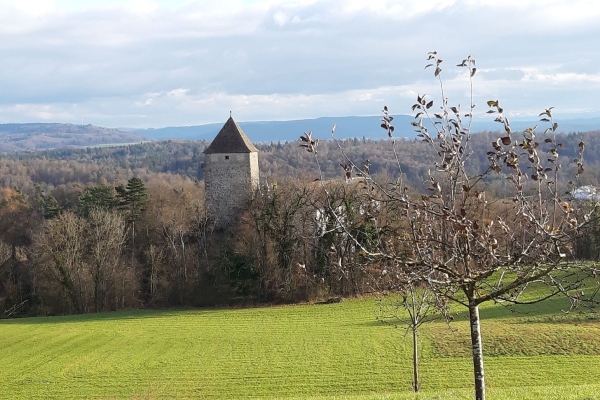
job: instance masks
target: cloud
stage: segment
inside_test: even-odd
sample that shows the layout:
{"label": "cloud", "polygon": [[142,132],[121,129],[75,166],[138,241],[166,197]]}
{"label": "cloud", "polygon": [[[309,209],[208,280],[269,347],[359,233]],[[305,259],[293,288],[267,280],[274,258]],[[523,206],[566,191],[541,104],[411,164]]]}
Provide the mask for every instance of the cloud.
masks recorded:
{"label": "cloud", "polygon": [[597,44],[600,28],[595,22],[600,10],[588,1],[524,1],[425,0],[367,2],[355,0],[297,1],[186,1],[142,0],[109,2],[60,0],[48,2],[0,0],[0,51],[3,55],[0,71],[0,122],[57,117],[57,121],[78,122],[83,117],[91,123],[112,126],[167,126],[221,121],[231,109],[240,121],[316,117],[324,115],[377,114],[382,103],[408,114],[415,93],[437,93],[430,71],[423,71],[427,51],[438,50],[445,60],[443,65],[448,93],[463,101],[469,82],[453,65],[469,54],[475,55],[480,72],[475,77],[475,94],[482,99],[500,97],[520,111],[549,106],[548,102],[571,109],[600,113],[593,96],[600,89]]}
{"label": "cloud", "polygon": [[47,14],[54,10],[55,6],[55,2],[51,0],[14,0],[12,1],[0,3],[0,5],[6,4],[6,7],[11,8],[11,5],[17,11],[30,16],[37,17]]}

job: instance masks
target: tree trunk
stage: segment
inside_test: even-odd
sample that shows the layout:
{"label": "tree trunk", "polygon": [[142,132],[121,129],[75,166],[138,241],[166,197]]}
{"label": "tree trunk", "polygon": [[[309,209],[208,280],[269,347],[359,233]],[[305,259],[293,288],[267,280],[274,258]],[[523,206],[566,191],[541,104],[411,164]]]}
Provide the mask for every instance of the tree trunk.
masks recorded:
{"label": "tree trunk", "polygon": [[419,392],[419,373],[418,368],[419,370],[418,353],[418,331],[417,333],[418,327],[413,325],[412,329],[413,337],[413,376],[414,374],[413,388],[415,392]]}
{"label": "tree trunk", "polygon": [[469,304],[470,330],[472,347],[472,353],[474,370],[475,390],[475,396],[476,400],[485,400],[485,391],[484,368],[482,349],[482,345],[480,327],[480,321],[478,305],[471,301]]}

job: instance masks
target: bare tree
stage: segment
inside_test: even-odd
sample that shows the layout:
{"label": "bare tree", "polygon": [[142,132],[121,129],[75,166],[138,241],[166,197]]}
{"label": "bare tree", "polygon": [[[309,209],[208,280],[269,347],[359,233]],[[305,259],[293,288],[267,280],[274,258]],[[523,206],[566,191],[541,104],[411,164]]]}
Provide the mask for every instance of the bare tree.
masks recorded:
{"label": "bare tree", "polygon": [[[474,370],[475,399],[486,399],[479,307],[482,303],[490,301],[518,304],[536,302],[561,294],[567,295],[575,307],[585,296],[580,289],[584,268],[573,260],[574,238],[590,217],[591,211],[578,217],[569,193],[569,185],[559,180],[558,154],[562,146],[557,137],[558,124],[553,120],[551,107],[539,115],[550,126],[540,134],[535,126],[518,133],[512,131],[509,120],[497,100],[488,102],[489,111],[502,126],[504,133],[491,143],[487,166],[479,171],[470,161],[475,158],[471,145],[471,126],[475,104],[473,100],[473,78],[476,73],[475,61],[470,55],[457,66],[467,69],[470,93],[466,110],[448,104],[442,79],[442,60],[434,51],[427,56],[439,84],[441,99],[439,106],[434,107],[434,100],[420,94],[412,108],[416,115],[412,124],[420,139],[427,144],[436,160],[430,168],[424,191],[411,190],[401,179],[380,185],[361,167],[348,158],[346,177],[359,173],[369,189],[365,201],[376,202],[382,206],[371,211],[373,220],[377,222],[377,237],[375,249],[366,247],[347,229],[341,214],[332,212],[364,256],[363,268],[371,273],[378,287],[389,288],[402,292],[407,285],[423,282],[436,293],[464,306],[468,309]],[[506,181],[512,191],[510,197],[497,202],[488,202],[485,191],[486,182],[494,175]],[[382,124],[395,150],[393,118],[384,106]],[[301,145],[314,155],[318,165],[317,143],[308,132],[303,136]],[[522,296],[533,283],[547,286],[547,294],[534,298]],[[583,172],[583,142],[579,146],[579,157],[575,160],[577,176]],[[337,142],[344,155],[344,148]]]}
{"label": "bare tree", "polygon": [[199,286],[198,247],[193,244],[200,233],[196,231],[201,221],[198,215],[202,207],[198,194],[195,187],[175,189],[165,185],[149,185],[149,191],[151,195],[146,209],[146,219],[142,221],[142,229],[145,229],[147,244],[144,248],[144,274],[146,297],[146,301],[157,304],[164,300],[179,305],[189,305],[196,296],[196,291]]}
{"label": "bare tree", "polygon": [[267,300],[276,299],[288,301],[297,298],[301,298],[298,292],[301,280],[296,267],[301,264],[304,272],[306,268],[302,255],[304,248],[303,238],[306,226],[305,213],[312,192],[307,185],[300,187],[294,182],[282,180],[264,188],[258,192],[251,205],[249,214],[242,217],[242,225],[246,225],[249,230],[245,235],[241,235],[240,239],[244,242],[249,254],[253,254],[257,261],[257,271],[260,276],[261,291]]}
{"label": "bare tree", "polygon": [[403,283],[400,289],[396,290],[393,296],[379,296],[378,301],[379,309],[377,317],[381,322],[388,323],[399,324],[406,327],[406,333],[412,333],[413,361],[413,391],[418,392],[420,387],[419,368],[419,329],[423,324],[445,318],[448,323],[452,318],[449,312],[449,303],[448,298],[444,296],[438,291],[432,288],[428,287],[427,282],[414,282],[410,283]]}
{"label": "bare tree", "polygon": [[88,266],[84,260],[85,252],[86,227],[85,220],[79,217],[72,212],[66,212],[53,219],[45,221],[44,230],[35,239],[35,250],[38,262],[44,269],[49,270],[65,291],[76,313],[84,313],[87,309],[87,294],[90,281]]}
{"label": "bare tree", "polygon": [[[12,254],[12,250],[11,246],[5,243],[4,241],[0,240],[0,277],[4,278],[5,271],[9,270],[8,262],[10,261]],[[2,287],[2,292],[0,292],[0,310],[4,311],[5,301],[7,296],[6,289]],[[6,286],[5,279],[2,279],[2,286],[5,286]]]}
{"label": "bare tree", "polygon": [[93,208],[88,213],[88,234],[90,263],[94,294],[94,311],[99,312],[105,309],[107,300],[106,295],[111,290],[114,292],[113,307],[117,308],[118,302],[118,295],[117,284],[118,276],[123,275],[120,269],[121,265],[120,263],[124,244],[126,239],[125,234],[125,219],[117,212],[99,208]]}

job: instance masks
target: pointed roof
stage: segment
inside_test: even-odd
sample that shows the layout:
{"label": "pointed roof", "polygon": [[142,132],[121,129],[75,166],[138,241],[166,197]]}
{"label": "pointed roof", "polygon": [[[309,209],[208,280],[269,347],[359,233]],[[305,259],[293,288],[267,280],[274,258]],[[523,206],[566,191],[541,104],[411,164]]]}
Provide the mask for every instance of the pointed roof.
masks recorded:
{"label": "pointed roof", "polygon": [[204,152],[204,154],[227,153],[243,153],[258,152],[258,151],[232,117],[230,116],[220,131],[212,142]]}

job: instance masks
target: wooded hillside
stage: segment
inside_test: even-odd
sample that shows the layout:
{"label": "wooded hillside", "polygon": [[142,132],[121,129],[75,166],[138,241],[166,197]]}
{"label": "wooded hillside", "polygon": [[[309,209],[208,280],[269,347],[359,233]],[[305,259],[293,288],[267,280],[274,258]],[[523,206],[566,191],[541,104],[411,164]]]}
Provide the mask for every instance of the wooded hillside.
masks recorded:
{"label": "wooded hillside", "polygon": [[136,133],[122,131],[115,129],[106,128],[90,125],[82,125],[51,123],[29,123],[25,124],[0,124],[0,154],[22,150],[35,150],[55,148],[91,146],[105,144],[134,143],[146,140],[143,136]]}
{"label": "wooded hillside", "polygon": [[[294,142],[260,144],[261,190],[233,230],[228,232],[218,230],[206,219],[203,202],[203,153],[208,141],[165,141],[123,146],[19,152],[0,157],[0,317],[113,310],[127,308],[189,306],[251,302],[285,302],[359,293],[369,289],[364,270],[351,268],[356,257],[351,241],[334,227],[323,230],[328,220],[314,214],[324,201],[322,184],[314,182],[319,176],[314,160]],[[360,185],[346,185],[344,165],[349,163],[344,154],[357,163],[369,160],[371,173],[385,182],[403,173],[409,187],[421,188],[434,161],[422,142],[401,140],[395,142],[348,139],[340,142],[326,141],[320,143],[318,149],[331,204],[353,215],[352,229],[368,238],[369,232],[356,207],[360,204]],[[598,132],[562,135],[561,172],[572,175],[571,166],[579,142],[586,142],[585,172],[579,184],[598,184],[600,173]],[[487,167],[487,152],[497,135],[485,132],[473,136],[473,155],[468,168],[483,169]],[[596,238],[600,236],[600,229],[593,224],[576,245],[579,257],[595,259],[600,252]],[[498,179],[483,183],[489,201],[502,201],[508,192],[505,181]],[[349,267],[342,272],[335,266],[342,262]]]}
{"label": "wooded hillside", "polygon": [[[103,179],[108,182],[137,173],[168,173],[186,176],[192,179],[203,180],[202,164],[204,160],[203,152],[210,141],[159,141],[117,147],[49,150],[30,153],[19,153],[4,156],[6,160],[18,160],[27,164],[30,171],[18,178],[8,171],[0,177],[4,186],[24,185],[25,175],[31,176],[32,184],[55,186],[67,182],[96,183]],[[345,172],[340,165],[348,162],[339,148],[343,149],[348,158],[359,163],[369,159],[371,174],[388,174],[395,177],[402,173],[413,187],[420,187],[426,179],[433,162],[433,156],[424,143],[417,140],[398,139],[393,146],[389,140],[343,139],[339,142],[323,141],[319,143],[319,152],[323,163],[321,167],[326,178],[344,178]],[[276,180],[282,177],[295,177],[301,180],[315,180],[319,175],[310,155],[300,149],[297,142],[272,142],[255,144],[260,152],[259,158],[262,183],[266,180]],[[562,174],[572,176],[572,159],[577,157],[576,149],[581,140],[587,145],[585,164],[586,172],[581,178],[581,185],[598,184],[600,180],[600,130],[582,133],[558,135],[564,147],[561,154]],[[491,132],[474,133],[472,141],[474,159],[470,160],[470,168],[483,169],[488,165],[487,153],[498,134]],[[502,181],[493,183],[488,189],[502,196]]]}

